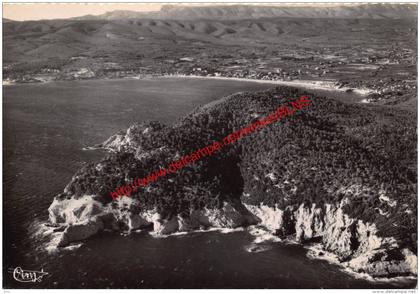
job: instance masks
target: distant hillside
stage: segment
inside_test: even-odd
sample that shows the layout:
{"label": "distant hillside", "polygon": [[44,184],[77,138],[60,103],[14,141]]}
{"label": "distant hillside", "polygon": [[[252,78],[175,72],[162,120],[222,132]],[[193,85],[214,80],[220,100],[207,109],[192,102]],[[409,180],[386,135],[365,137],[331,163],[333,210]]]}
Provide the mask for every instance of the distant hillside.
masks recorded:
{"label": "distant hillside", "polygon": [[[39,59],[58,58],[67,58],[81,54],[94,57],[104,53],[111,54],[118,52],[118,56],[143,54],[144,57],[173,51],[174,57],[180,53],[191,54],[190,46],[199,51],[205,43],[208,50],[210,45],[225,45],[257,46],[282,44],[283,49],[288,43],[295,48],[298,43],[300,47],[304,41],[311,47],[319,45],[309,45],[308,40],[313,39],[316,43],[345,44],[350,41],[353,46],[365,44],[369,41],[380,40],[388,40],[388,36],[393,34],[393,41],[398,42],[400,38],[405,38],[409,32],[406,28],[414,27],[415,20],[347,19],[285,19],[237,20],[191,20],[133,19],[128,18],[113,20],[56,20],[13,22],[5,22],[3,28],[4,49],[6,62],[21,62],[27,60],[32,62]],[[195,46],[191,40],[204,43],[199,43]],[[402,32],[395,36],[395,30]],[[224,50],[230,50],[226,46]]]}
{"label": "distant hillside", "polygon": [[327,6],[323,5],[309,6],[266,6],[244,5],[196,6],[174,5],[166,5],[162,7],[161,11],[157,12],[112,11],[98,16],[87,16],[76,18],[79,19],[99,19],[106,20],[147,18],[164,19],[181,19],[185,20],[208,19],[228,20],[237,19],[282,18],[324,18],[385,19],[392,19],[413,18],[417,18],[417,6],[413,4],[365,4],[363,5],[353,5]]}
{"label": "distant hillside", "polygon": [[[287,43],[294,46],[313,39],[316,43],[345,44],[350,41],[352,46],[380,39],[388,41],[391,34],[393,41],[400,43],[399,38],[410,33],[407,29],[414,31],[416,26],[417,5],[379,4],[330,7],[289,7],[247,6],[241,5],[229,6],[194,7],[178,5],[165,6],[158,12],[113,11],[97,16],[89,15],[77,18],[60,20],[18,21],[3,19],[4,63],[31,62],[53,58],[67,58],[81,54],[94,57],[103,53],[111,54],[118,51],[118,56],[125,55],[128,50],[131,55],[137,55],[133,48],[138,48],[143,56],[152,55],[157,52],[170,51],[176,47],[178,52],[184,51],[187,40],[195,40],[198,45],[194,47],[199,49],[202,43],[222,45],[260,46],[282,44],[283,49]],[[192,52],[189,48],[186,52]]]}
{"label": "distant hillside", "polygon": [[300,7],[254,6],[237,5],[233,6],[183,7],[172,5],[163,7],[161,13],[162,17],[169,18],[175,18],[198,19],[202,18],[215,19],[236,19],[259,18],[284,17],[293,18],[371,18],[375,19],[388,18],[398,19],[403,18],[417,17],[417,5],[383,4],[367,4],[365,5],[352,5],[346,6],[342,5],[335,7],[324,7],[316,5],[309,7]]}
{"label": "distant hillside", "polygon": [[75,19],[30,21],[23,22],[3,20],[4,79],[12,83],[93,78],[113,78],[136,77],[147,75],[196,75],[278,80],[324,80],[342,87],[360,88],[377,95],[366,101],[392,100],[405,101],[417,96],[415,92],[417,60],[417,14],[415,5],[377,4],[371,5],[298,7],[238,6],[189,7],[180,5],[164,6],[160,12],[141,13],[130,11],[116,11],[97,16],[86,16]]}

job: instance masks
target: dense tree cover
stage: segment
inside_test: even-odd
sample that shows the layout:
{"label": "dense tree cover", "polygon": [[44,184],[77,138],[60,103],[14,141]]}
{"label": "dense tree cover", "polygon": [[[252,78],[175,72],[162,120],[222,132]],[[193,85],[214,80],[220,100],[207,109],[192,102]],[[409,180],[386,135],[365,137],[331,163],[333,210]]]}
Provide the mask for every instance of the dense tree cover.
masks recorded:
{"label": "dense tree cover", "polygon": [[130,146],[123,151],[108,154],[100,163],[86,166],[75,175],[62,197],[69,197],[73,195],[96,194],[99,200],[105,203],[112,201],[108,193],[117,187],[167,166],[173,161],[226,136],[231,133],[268,114],[279,106],[290,102],[303,95],[309,96],[312,102],[309,109],[259,130],[233,144],[226,146],[211,156],[202,159],[137,190],[130,196],[139,200],[140,206],[135,208],[139,211],[154,208],[167,217],[177,214],[188,214],[191,209],[222,207],[223,201],[233,201],[239,199],[246,204],[286,207],[296,207],[303,203],[307,205],[333,203],[348,199],[343,209],[352,217],[375,223],[383,236],[392,236],[411,247],[416,247],[417,207],[416,189],[417,177],[416,145],[417,141],[415,121],[406,113],[398,109],[373,106],[346,104],[288,87],[280,87],[265,92],[236,94],[196,109],[170,127],[154,122],[146,122],[133,127],[130,133]]}

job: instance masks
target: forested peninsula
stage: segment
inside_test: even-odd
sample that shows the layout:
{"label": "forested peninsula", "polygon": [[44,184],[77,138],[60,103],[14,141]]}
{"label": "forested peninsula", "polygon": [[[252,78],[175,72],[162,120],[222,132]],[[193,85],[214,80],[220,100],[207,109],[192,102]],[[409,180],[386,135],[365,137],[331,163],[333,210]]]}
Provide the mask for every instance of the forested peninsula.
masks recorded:
{"label": "forested peninsula", "polygon": [[[238,93],[199,107],[170,126],[155,121],[141,122],[112,136],[105,142],[97,146],[108,151],[106,156],[98,162],[87,165],[77,172],[61,194],[56,196],[49,209],[49,222],[56,228],[54,235],[57,246],[64,246],[85,239],[102,231],[129,232],[146,229],[161,235],[200,229],[257,226],[283,239],[292,239],[302,243],[310,242],[319,243],[325,251],[335,254],[341,263],[354,271],[368,274],[375,277],[390,277],[417,274],[417,194],[416,126],[411,113],[399,109],[376,105],[349,104],[327,97],[320,97],[309,92],[287,87],[278,87],[267,91],[255,93]],[[129,196],[113,201],[109,194],[113,190],[164,166],[249,124],[302,95],[309,96],[311,107],[239,140],[220,151],[134,192]]]}

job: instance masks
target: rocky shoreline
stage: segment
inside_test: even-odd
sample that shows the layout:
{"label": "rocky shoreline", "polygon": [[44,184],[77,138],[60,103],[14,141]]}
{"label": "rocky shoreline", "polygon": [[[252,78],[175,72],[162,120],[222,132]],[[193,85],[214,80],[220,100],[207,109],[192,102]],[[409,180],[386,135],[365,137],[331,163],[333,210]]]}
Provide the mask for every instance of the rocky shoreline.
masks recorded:
{"label": "rocky shoreline", "polygon": [[[167,235],[179,232],[189,232],[201,229],[232,229],[254,225],[258,225],[275,236],[279,236],[283,239],[291,239],[302,244],[313,242],[321,245],[323,250],[334,254],[341,264],[357,273],[365,273],[375,278],[417,275],[417,256],[407,248],[399,250],[395,239],[378,237],[375,225],[351,218],[342,211],[342,204],[338,205],[327,204],[323,207],[318,207],[314,204],[308,207],[301,205],[297,209],[289,208],[283,210],[262,205],[258,206],[238,204],[234,205],[225,203],[222,209],[215,209],[193,210],[187,217],[179,215],[164,220],[156,211],[148,211],[138,214],[130,212],[136,205],[136,200],[126,197],[120,198],[116,201],[117,207],[113,208],[111,204],[104,206],[93,198],[85,198],[65,200],[61,201],[55,199],[49,208],[50,222],[58,227],[54,233],[58,240],[57,247],[67,246],[74,242],[84,240],[104,230],[129,233],[138,230],[148,230],[159,236]],[[401,254],[401,260],[393,260],[392,255]]]}

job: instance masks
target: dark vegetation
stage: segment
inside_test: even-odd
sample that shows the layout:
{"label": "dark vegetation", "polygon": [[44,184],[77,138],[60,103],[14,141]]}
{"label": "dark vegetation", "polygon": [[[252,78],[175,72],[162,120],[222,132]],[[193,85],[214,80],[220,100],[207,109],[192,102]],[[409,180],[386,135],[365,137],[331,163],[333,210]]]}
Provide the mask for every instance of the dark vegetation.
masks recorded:
{"label": "dark vegetation", "polygon": [[130,137],[135,143],[122,152],[110,153],[101,162],[101,169],[92,164],[79,171],[62,197],[94,193],[103,204],[111,201],[109,193],[117,187],[128,183],[135,178],[142,178],[151,172],[167,166],[174,160],[176,153],[180,156],[188,154],[228,135],[282,105],[307,94],[313,102],[309,109],[257,131],[233,144],[224,147],[218,152],[159,180],[145,188],[141,188],[131,196],[139,200],[138,211],[155,208],[167,218],[175,214],[187,214],[193,209],[221,207],[225,201],[230,202],[241,201],[248,204],[285,207],[289,206],[296,207],[303,203],[308,206],[315,203],[319,206],[329,203],[336,204],[347,198],[344,210],[352,217],[376,224],[381,236],[392,236],[412,248],[416,249],[417,213],[417,165],[416,154],[417,136],[413,113],[382,106],[350,105],[287,87],[280,87],[265,92],[236,94],[195,110],[170,127],[154,122],[146,122],[131,128]]}

